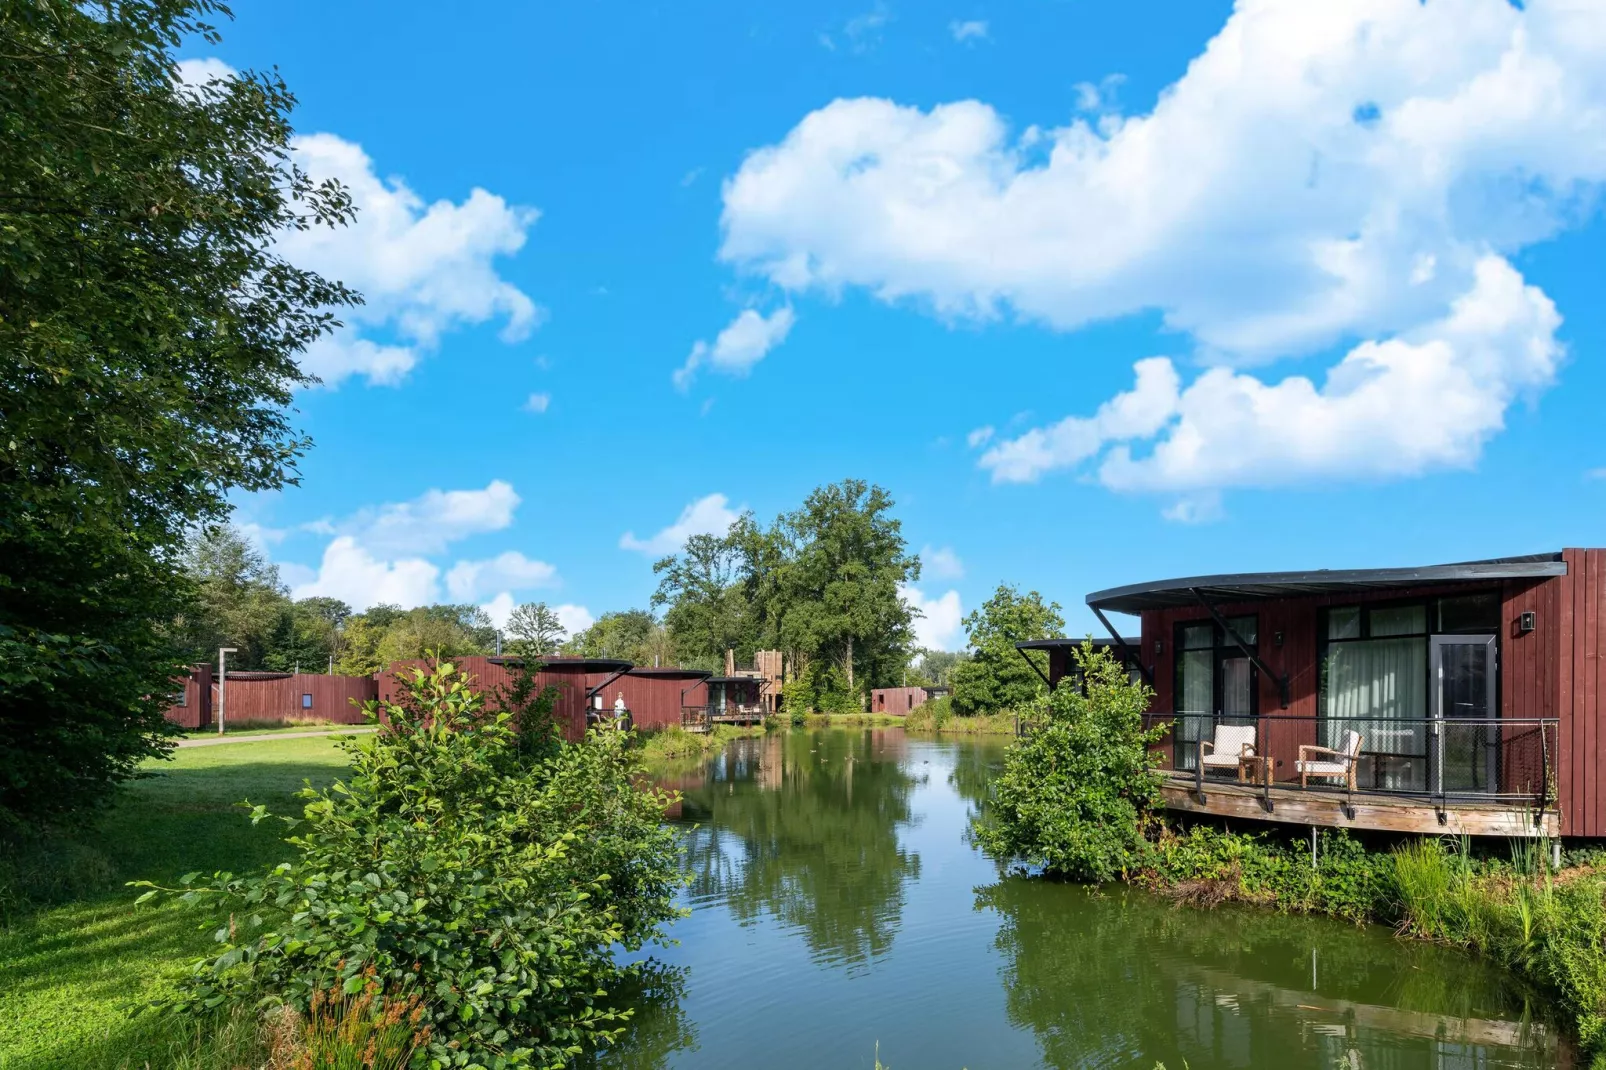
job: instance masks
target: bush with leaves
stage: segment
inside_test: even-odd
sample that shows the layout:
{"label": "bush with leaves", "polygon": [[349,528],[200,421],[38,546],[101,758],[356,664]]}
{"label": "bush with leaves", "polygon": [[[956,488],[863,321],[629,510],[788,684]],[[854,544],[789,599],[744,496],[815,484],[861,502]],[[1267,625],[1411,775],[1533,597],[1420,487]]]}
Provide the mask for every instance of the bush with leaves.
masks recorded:
{"label": "bush with leaves", "polygon": [[1013,746],[974,827],[981,848],[1001,860],[1020,861],[1059,876],[1092,881],[1109,881],[1140,864],[1148,851],[1144,832],[1158,803],[1160,790],[1155,758],[1149,747],[1165,729],[1145,731],[1141,721],[1152,694],[1145,685],[1129,681],[1119,663],[1087,643],[1072,652],[1086,679],[1085,692],[1068,678],[1033,709],[1035,729]]}
{"label": "bush with leaves", "polygon": [[333,984],[354,993],[373,982],[395,998],[421,997],[430,1031],[427,1052],[414,1062],[433,1067],[555,1067],[613,1035],[627,1015],[608,995],[623,977],[609,953],[614,944],[636,951],[678,913],[672,902],[681,882],[677,836],[660,821],[671,797],[646,786],[627,732],[593,733],[580,743],[521,744],[514,712],[487,712],[484,700],[451,665],[414,671],[403,703],[371,708],[388,726],[369,740],[350,742],[351,776],[322,791],[306,791],[305,817],[290,841],[296,856],[261,877],[218,874],[204,884],[186,877],[185,900],[227,908],[231,923],[217,933],[221,951],[198,962],[176,1002],[203,1012],[241,998],[274,997],[301,1009]]}

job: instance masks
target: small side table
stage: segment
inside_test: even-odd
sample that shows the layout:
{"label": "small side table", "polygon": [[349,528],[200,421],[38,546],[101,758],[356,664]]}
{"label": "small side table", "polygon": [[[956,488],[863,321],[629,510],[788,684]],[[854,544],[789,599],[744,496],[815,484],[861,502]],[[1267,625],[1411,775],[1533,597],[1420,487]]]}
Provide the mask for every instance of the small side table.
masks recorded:
{"label": "small side table", "polygon": [[1257,755],[1253,756],[1240,756],[1238,766],[1238,783],[1252,783],[1259,786],[1264,782],[1269,783],[1271,775],[1271,766],[1266,757]]}

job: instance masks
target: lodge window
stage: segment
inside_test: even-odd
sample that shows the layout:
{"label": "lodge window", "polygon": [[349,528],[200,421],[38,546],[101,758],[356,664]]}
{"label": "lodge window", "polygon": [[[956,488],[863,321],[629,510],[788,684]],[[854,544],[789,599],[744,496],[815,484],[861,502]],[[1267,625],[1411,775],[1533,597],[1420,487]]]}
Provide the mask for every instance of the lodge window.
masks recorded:
{"label": "lodge window", "polygon": [[[1176,769],[1192,769],[1197,761],[1198,741],[1212,737],[1214,724],[1251,724],[1259,711],[1255,669],[1243,650],[1213,621],[1179,623],[1174,635],[1176,716],[1173,763]],[[1250,652],[1257,649],[1257,617],[1251,616],[1228,618],[1227,622]]]}
{"label": "lodge window", "polygon": [[313,696],[309,693],[303,693],[301,697],[301,709],[308,710],[312,709],[313,703]]}
{"label": "lodge window", "polygon": [[[1318,626],[1321,651],[1318,743],[1340,748],[1346,731],[1361,732],[1363,758],[1357,770],[1357,786],[1387,790],[1422,791],[1434,786],[1434,764],[1444,767],[1439,778],[1481,780],[1474,769],[1484,765],[1483,753],[1498,745],[1498,734],[1470,724],[1433,731],[1433,635],[1498,635],[1501,609],[1499,592],[1487,591],[1411,603],[1334,607],[1322,612]],[[1474,772],[1448,768],[1458,760]]]}
{"label": "lodge window", "polygon": [[174,693],[170,705],[177,707],[187,707],[187,689]]}

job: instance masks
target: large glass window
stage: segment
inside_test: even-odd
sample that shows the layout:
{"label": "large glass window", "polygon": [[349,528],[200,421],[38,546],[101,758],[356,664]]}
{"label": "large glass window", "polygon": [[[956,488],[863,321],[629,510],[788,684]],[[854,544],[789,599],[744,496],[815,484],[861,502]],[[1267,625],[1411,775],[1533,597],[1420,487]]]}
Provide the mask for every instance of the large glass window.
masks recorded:
{"label": "large glass window", "polygon": [[[1173,767],[1192,770],[1197,761],[1198,741],[1211,738],[1215,723],[1253,723],[1257,711],[1255,676],[1252,664],[1239,646],[1211,621],[1178,624],[1175,636],[1176,648],[1175,711]],[[1228,619],[1228,624],[1249,649],[1254,651],[1257,640],[1257,621],[1253,615]]]}
{"label": "large glass window", "polygon": [[1349,731],[1361,733],[1363,758],[1357,771],[1358,786],[1398,790],[1424,790],[1427,784],[1428,729],[1428,605],[1421,604],[1338,608],[1325,612],[1321,710],[1318,743],[1339,749]]}

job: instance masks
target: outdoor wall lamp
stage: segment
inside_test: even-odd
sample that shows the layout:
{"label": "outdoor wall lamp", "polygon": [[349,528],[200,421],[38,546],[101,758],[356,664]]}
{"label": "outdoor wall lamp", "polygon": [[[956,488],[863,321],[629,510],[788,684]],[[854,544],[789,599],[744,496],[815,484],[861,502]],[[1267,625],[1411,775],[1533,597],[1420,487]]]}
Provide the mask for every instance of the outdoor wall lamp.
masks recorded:
{"label": "outdoor wall lamp", "polygon": [[1525,634],[1530,633],[1535,630],[1536,624],[1536,613],[1533,611],[1525,611],[1519,614],[1517,630],[1519,634]]}
{"label": "outdoor wall lamp", "polygon": [[1282,648],[1284,641],[1284,632],[1281,630],[1275,630],[1273,636],[1274,646],[1278,648]]}
{"label": "outdoor wall lamp", "polygon": [[1163,653],[1163,640],[1156,639],[1154,643],[1154,652],[1157,657]]}

